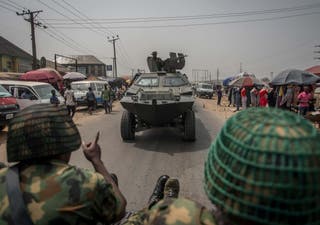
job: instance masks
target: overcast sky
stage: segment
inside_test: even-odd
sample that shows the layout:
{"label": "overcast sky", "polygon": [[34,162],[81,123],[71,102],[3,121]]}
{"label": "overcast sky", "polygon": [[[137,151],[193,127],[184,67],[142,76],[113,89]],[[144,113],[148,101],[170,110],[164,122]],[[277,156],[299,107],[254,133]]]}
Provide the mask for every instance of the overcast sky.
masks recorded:
{"label": "overcast sky", "polygon": [[131,69],[147,69],[146,58],[154,50],[158,51],[159,56],[164,59],[168,57],[170,52],[181,52],[187,54],[186,66],[183,70],[192,79],[192,70],[209,70],[215,78],[218,67],[220,72],[220,78],[226,77],[239,73],[241,63],[243,71],[254,73],[258,77],[270,77],[271,72],[276,74],[285,69],[290,68],[304,69],[320,63],[313,58],[317,56],[315,45],[320,45],[320,1],[277,0],[159,0],[54,0],[0,0],[0,28],[2,36],[27,51],[31,53],[30,26],[22,17],[15,14],[19,9],[21,13],[24,7],[31,10],[43,10],[36,19],[49,27],[46,29],[36,28],[37,54],[39,59],[42,56],[52,60],[55,53],[65,55],[89,54],[94,55],[107,64],[112,64],[113,51],[112,44],[108,41],[107,36],[119,35],[120,40],[116,41],[119,75],[131,74]]}

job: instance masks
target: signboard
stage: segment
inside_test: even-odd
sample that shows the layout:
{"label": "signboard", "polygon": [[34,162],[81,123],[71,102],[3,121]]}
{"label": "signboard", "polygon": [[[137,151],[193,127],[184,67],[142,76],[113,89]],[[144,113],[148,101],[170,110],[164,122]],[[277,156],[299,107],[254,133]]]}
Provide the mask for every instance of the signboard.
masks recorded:
{"label": "signboard", "polygon": [[106,65],[106,70],[108,71],[112,71],[112,65]]}

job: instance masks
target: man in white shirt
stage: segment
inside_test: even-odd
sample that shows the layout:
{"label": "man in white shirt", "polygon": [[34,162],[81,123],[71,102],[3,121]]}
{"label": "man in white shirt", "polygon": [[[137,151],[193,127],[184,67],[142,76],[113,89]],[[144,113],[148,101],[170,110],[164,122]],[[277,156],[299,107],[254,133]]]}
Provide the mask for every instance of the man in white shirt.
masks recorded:
{"label": "man in white shirt", "polygon": [[69,83],[67,86],[67,89],[64,94],[65,102],[66,105],[68,110],[68,114],[73,118],[74,115],[76,110],[76,101],[75,99],[73,89],[72,91],[71,87]]}

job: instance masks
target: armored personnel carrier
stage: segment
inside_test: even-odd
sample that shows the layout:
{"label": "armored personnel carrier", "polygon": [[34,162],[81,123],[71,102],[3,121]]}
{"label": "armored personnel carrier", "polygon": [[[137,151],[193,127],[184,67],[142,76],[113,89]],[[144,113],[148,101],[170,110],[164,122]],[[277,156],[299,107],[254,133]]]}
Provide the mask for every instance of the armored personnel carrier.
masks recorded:
{"label": "armored personnel carrier", "polygon": [[134,140],[135,136],[135,132],[159,126],[173,126],[181,129],[184,141],[195,141],[195,116],[192,107],[194,103],[194,98],[191,85],[186,75],[176,71],[176,69],[182,69],[184,65],[184,55],[178,54],[177,58],[175,53],[170,53],[170,58],[164,61],[156,57],[156,52],[153,52],[153,56],[147,59],[149,68],[151,72],[139,74],[134,79],[133,83],[120,102],[124,109],[121,121],[121,136],[124,141]]}

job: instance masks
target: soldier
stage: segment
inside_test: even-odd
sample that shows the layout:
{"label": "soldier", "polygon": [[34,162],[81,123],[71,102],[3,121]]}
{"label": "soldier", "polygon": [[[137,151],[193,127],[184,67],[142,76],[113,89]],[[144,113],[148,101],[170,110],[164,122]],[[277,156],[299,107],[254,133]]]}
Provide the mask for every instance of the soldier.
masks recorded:
{"label": "soldier", "polygon": [[155,51],[152,52],[152,57],[147,57],[147,61],[150,72],[153,72],[162,71],[163,65],[163,60],[162,62],[161,58],[157,57],[157,52]]}
{"label": "soldier", "polygon": [[216,138],[210,149],[205,165],[204,187],[208,197],[215,206],[211,214],[200,205],[186,199],[169,199],[160,201],[149,210],[129,218],[127,224],[161,224],[174,225],[199,224],[244,225],[267,225],[320,224],[320,134],[312,124],[303,118],[291,112],[272,108],[251,108],[245,111],[241,111],[227,121]]}
{"label": "soldier", "polygon": [[53,224],[95,224],[99,222],[108,224],[117,221],[123,216],[125,211],[126,201],[101,160],[101,150],[98,144],[99,133],[92,143],[82,144],[85,157],[91,162],[96,172],[82,169],[68,164],[71,156],[71,152],[77,150],[81,144],[81,139],[78,129],[68,114],[65,107],[58,107],[48,104],[38,104],[26,108],[18,113],[9,123],[7,142],[7,154],[8,162],[20,162],[13,167],[0,169],[0,225],[15,224],[32,224],[36,225]]}

